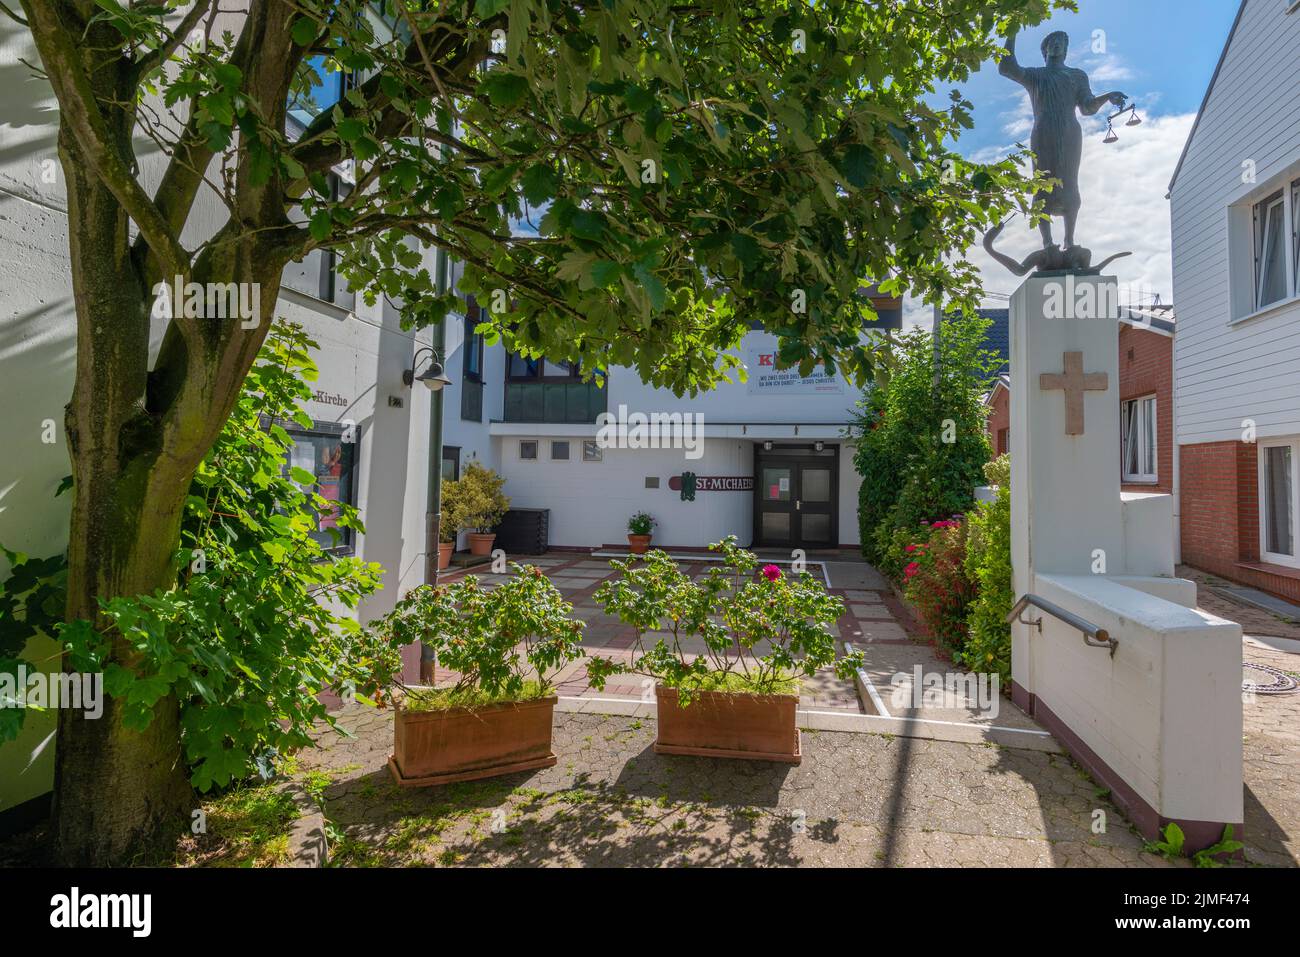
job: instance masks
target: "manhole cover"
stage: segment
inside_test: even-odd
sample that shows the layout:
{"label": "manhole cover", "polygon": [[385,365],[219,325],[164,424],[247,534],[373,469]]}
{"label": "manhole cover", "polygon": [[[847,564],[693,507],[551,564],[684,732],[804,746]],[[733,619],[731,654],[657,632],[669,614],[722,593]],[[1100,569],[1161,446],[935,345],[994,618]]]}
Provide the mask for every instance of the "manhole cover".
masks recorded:
{"label": "manhole cover", "polygon": [[1285,672],[1267,665],[1251,663],[1243,663],[1243,690],[1252,691],[1257,694],[1283,694],[1296,691],[1298,686],[1297,680]]}

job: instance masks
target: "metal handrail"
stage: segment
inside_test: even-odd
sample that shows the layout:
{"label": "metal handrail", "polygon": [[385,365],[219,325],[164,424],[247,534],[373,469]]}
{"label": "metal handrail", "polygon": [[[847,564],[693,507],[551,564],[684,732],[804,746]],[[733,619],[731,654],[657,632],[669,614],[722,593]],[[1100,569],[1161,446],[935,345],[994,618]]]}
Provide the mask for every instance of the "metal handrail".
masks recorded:
{"label": "metal handrail", "polygon": [[1108,647],[1112,658],[1118,646],[1118,640],[1110,636],[1107,630],[1099,627],[1050,601],[1034,594],[1026,593],[1017,602],[1006,618],[1007,625],[1016,622],[1037,628],[1041,635],[1042,629],[1042,618],[1033,621],[1025,620],[1022,616],[1024,609],[1031,605],[1082,632],[1086,644],[1091,647]]}

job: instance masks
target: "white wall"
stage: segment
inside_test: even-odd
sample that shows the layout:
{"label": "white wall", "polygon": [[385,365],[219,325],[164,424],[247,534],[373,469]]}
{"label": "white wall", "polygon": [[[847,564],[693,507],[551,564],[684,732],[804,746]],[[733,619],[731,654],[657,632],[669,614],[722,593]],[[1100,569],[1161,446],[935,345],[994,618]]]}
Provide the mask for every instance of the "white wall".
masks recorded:
{"label": "white wall", "polygon": [[[1174,300],[1178,305],[1178,335],[1175,341],[1175,392],[1177,443],[1184,444],[1241,439],[1242,419],[1254,419],[1260,437],[1300,433],[1300,302],[1235,325],[1230,276],[1229,205],[1266,196],[1300,174],[1300,12],[1287,15],[1281,0],[1249,0],[1196,130],[1171,195]],[[1243,163],[1253,162],[1257,183],[1243,183]]]}

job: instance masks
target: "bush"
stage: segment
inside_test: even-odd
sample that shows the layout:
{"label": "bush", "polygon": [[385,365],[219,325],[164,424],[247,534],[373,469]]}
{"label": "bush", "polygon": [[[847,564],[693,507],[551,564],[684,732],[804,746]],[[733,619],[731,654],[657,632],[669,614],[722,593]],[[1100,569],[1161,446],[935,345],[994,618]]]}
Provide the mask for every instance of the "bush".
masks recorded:
{"label": "bush", "polygon": [[[114,598],[100,605],[112,628],[100,633],[84,619],[59,628],[75,671],[104,671],[104,691],[124,705],[127,727],[142,731],[152,720],[155,703],[170,693],[180,701],[182,744],[193,784],[201,791],[270,770],[273,756],[312,744],[316,722],[335,725],[319,696],[326,689],[363,695],[375,689],[375,674],[385,674],[399,664],[397,652],[372,641],[353,619],[335,614],[335,607],[353,608],[379,587],[380,565],[331,554],[313,534],[324,528],[337,545],[339,527],[365,531],[355,508],[322,496],[311,471],[286,466],[293,441],[281,422],[312,426],[301,404],[311,397],[316,370],[308,351],[316,346],[297,325],[278,323],[272,329],[221,434],[196,473],[186,504],[176,561],[181,570],[176,586],[150,595]],[[124,643],[134,653],[131,667],[109,661],[110,642]]]}
{"label": "bush", "polygon": [[627,529],[630,535],[651,535],[657,523],[656,519],[647,512],[641,511],[631,516],[627,524]]}
{"label": "bush", "polygon": [[958,518],[933,523],[924,539],[911,545],[908,553],[911,559],[902,572],[906,582],[904,593],[940,646],[955,656],[960,656],[967,641],[966,622],[969,606],[975,595],[975,588],[964,568],[967,535],[965,523]]}
{"label": "bush", "polygon": [[[633,559],[609,562],[621,575],[600,585],[593,598],[606,611],[635,629],[636,637],[630,661],[590,657],[587,670],[592,688],[602,690],[610,674],[644,674],[677,691],[684,705],[699,691],[717,690],[761,694],[794,693],[798,680],[833,664],[840,678],[850,679],[863,660],[860,652],[837,660],[833,628],[844,610],[843,600],[828,594],[823,584],[808,574],[785,575],[774,565],[764,566],[758,575],[758,559],[729,537],[709,547],[723,554],[722,564],[712,566],[704,577],[694,581],[661,549]],[[702,639],[706,651],[693,659],[680,646],[690,638]],[[643,642],[647,634],[669,634],[647,650]]]}
{"label": "bush", "polygon": [[489,532],[499,524],[510,506],[510,499],[502,491],[506,479],[475,460],[471,460],[459,480],[444,480],[442,488],[443,517],[456,531]]}
{"label": "bush", "polygon": [[888,373],[860,404],[854,430],[857,441],[854,463],[863,480],[859,495],[859,526],[866,559],[879,564],[887,556],[894,529],[910,528],[971,509],[974,487],[981,482],[981,469],[989,457],[983,396],[999,358],[982,347],[988,320],[975,317],[943,321],[937,384],[936,388],[933,341],[929,333],[916,329],[901,336],[886,362]]}
{"label": "bush", "polygon": [[1010,626],[1005,623],[1014,603],[1011,562],[1010,531],[1010,460],[1004,455],[986,465],[985,473],[988,483],[997,487],[996,500],[981,503],[971,516],[965,568],[967,577],[976,585],[979,594],[970,607],[967,644],[962,657],[965,664],[973,670],[998,673],[1003,687],[1009,686],[1011,653]]}
{"label": "bush", "polygon": [[408,691],[408,707],[418,710],[502,700],[521,700],[551,693],[551,679],[560,668],[583,655],[580,646],[584,623],[572,618],[573,607],[538,568],[511,563],[512,577],[492,589],[484,589],[476,576],[469,576],[449,587],[421,585],[409,592],[392,611],[370,627],[385,645],[394,649],[419,642],[432,651],[440,665],[461,675],[453,687],[436,691]]}

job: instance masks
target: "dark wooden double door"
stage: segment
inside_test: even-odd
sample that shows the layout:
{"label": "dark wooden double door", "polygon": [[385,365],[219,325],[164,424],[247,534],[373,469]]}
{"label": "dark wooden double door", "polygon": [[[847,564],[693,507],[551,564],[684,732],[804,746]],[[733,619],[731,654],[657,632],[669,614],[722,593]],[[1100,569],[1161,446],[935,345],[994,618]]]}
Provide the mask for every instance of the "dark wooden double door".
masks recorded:
{"label": "dark wooden double door", "polygon": [[838,446],[826,445],[819,451],[812,445],[776,445],[768,451],[760,444],[755,447],[755,493],[754,544],[761,547],[818,548],[834,548],[838,539]]}

